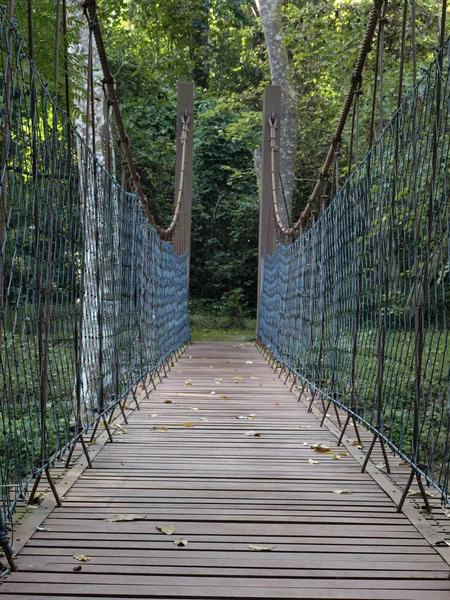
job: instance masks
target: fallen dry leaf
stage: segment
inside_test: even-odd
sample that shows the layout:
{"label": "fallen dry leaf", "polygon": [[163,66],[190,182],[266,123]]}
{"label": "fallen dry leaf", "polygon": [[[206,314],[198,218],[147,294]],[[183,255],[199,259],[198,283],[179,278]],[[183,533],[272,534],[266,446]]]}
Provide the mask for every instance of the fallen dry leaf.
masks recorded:
{"label": "fallen dry leaf", "polygon": [[82,562],[86,562],[90,561],[90,557],[83,555],[73,555],[73,558],[78,561]]}
{"label": "fallen dry leaf", "polygon": [[211,395],[215,395],[216,393],[217,392],[213,391],[209,394]]}
{"label": "fallen dry leaf", "polygon": [[248,420],[252,420],[252,417],[248,416],[245,416],[241,415],[236,417],[238,419]]}
{"label": "fallen dry leaf", "polygon": [[266,547],[254,545],[249,544],[249,548],[252,550],[257,551],[270,551],[277,547],[276,546],[270,547]]}
{"label": "fallen dry leaf", "polygon": [[171,400],[165,400],[164,403],[169,404],[173,403],[172,402]]}
{"label": "fallen dry leaf", "polygon": [[279,403],[275,403],[275,406],[279,406]]}
{"label": "fallen dry leaf", "polygon": [[193,423],[186,421],[188,422],[183,422],[183,426],[189,428],[195,427]]}
{"label": "fallen dry leaf", "polygon": [[152,418],[154,418],[158,416],[158,414],[156,413],[152,414],[147,415]]}
{"label": "fallen dry leaf", "polygon": [[190,410],[194,411],[198,411],[200,409],[196,407],[190,407],[189,406]]}
{"label": "fallen dry leaf", "polygon": [[202,416],[199,420],[203,422],[208,422],[208,419],[203,417]]}
{"label": "fallen dry leaf", "polygon": [[80,572],[82,570],[82,566],[81,565],[78,565],[74,566],[72,570],[76,572]]}
{"label": "fallen dry leaf", "polygon": [[349,490],[343,489],[345,490],[331,490],[336,494],[350,494],[355,492],[353,490]]}
{"label": "fallen dry leaf", "polygon": [[[416,496],[422,496],[420,490],[409,490],[407,495],[411,497]],[[433,494],[427,491],[425,491],[425,495],[428,497],[433,498],[435,497],[435,494]]]}
{"label": "fallen dry leaf", "polygon": [[244,434],[246,436],[251,436],[258,437],[262,435],[260,434],[262,433],[253,431],[249,431]]}
{"label": "fallen dry leaf", "polygon": [[185,381],[184,386],[187,387],[192,386],[192,383],[189,381]]}
{"label": "fallen dry leaf", "polygon": [[96,440],[92,440],[94,441],[90,441],[88,445],[91,446],[95,445],[97,444]]}
{"label": "fallen dry leaf", "polygon": [[182,538],[174,540],[174,545],[175,545],[179,547],[184,547],[188,545],[188,541],[186,540],[187,539]]}
{"label": "fallen dry leaf", "polygon": [[167,427],[153,427],[154,432],[155,431],[162,432],[166,432],[170,429]]}
{"label": "fallen dry leaf", "polygon": [[166,534],[167,535],[171,535],[175,532],[175,528],[172,526],[158,526],[160,525],[156,526],[156,529],[162,533]]}
{"label": "fallen dry leaf", "polygon": [[348,457],[349,455],[349,453],[344,451],[341,451],[337,453],[342,457]]}
{"label": "fallen dry leaf", "polygon": [[243,378],[243,376],[234,376],[234,379],[237,380],[242,380]]}
{"label": "fallen dry leaf", "polygon": [[245,364],[253,364],[253,362],[251,361],[246,361]]}
{"label": "fallen dry leaf", "polygon": [[326,454],[327,453],[335,453],[330,448],[323,444],[319,443],[320,444],[315,444],[311,447],[314,449],[314,452]]}
{"label": "fallen dry leaf", "polygon": [[362,448],[365,446],[357,440],[349,439],[345,442],[360,449],[361,448]]}
{"label": "fallen dry leaf", "polygon": [[220,398],[223,399],[227,399],[230,397],[226,395],[221,395]]}
{"label": "fallen dry leaf", "polygon": [[320,462],[318,461],[312,460],[314,459],[309,459],[309,464],[320,464]]}
{"label": "fallen dry leaf", "polygon": [[303,429],[307,429],[311,428],[311,426],[305,425],[300,425],[300,428]]}
{"label": "fallen dry leaf", "polygon": [[111,522],[128,521],[140,521],[145,520],[147,515],[133,514],[116,514],[111,517],[104,520]]}

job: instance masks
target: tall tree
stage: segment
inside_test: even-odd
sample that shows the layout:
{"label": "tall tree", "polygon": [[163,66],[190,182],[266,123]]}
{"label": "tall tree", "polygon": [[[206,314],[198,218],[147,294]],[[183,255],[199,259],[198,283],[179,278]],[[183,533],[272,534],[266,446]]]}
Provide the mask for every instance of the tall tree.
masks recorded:
{"label": "tall tree", "polygon": [[283,38],[282,13],[283,0],[255,0],[259,12],[267,46],[272,84],[281,86],[282,94],[282,109],[280,129],[280,171],[286,202],[280,202],[280,216],[286,225],[292,209],[292,196],[295,179],[295,170],[298,124],[298,108],[297,95],[291,81],[287,53]]}

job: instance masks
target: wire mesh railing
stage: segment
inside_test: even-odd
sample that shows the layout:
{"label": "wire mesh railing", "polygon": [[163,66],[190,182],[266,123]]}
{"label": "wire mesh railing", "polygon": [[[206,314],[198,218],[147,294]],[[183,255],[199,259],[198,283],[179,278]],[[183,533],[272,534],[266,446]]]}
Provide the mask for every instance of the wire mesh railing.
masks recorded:
{"label": "wire mesh railing", "polygon": [[114,178],[107,173],[75,131],[65,113],[59,108],[29,57],[14,22],[8,22],[4,8],[0,7],[0,44],[2,111],[0,115],[1,154],[0,209],[0,471],[1,483],[0,532],[2,545],[6,544],[6,529],[17,501],[24,498],[31,482],[73,446],[90,427],[104,420],[138,383],[159,369],[189,338],[187,280],[187,256],[177,256],[172,244],[163,240],[148,222],[137,197],[124,191]]}
{"label": "wire mesh railing", "polygon": [[403,102],[375,144],[312,227],[290,245],[278,244],[272,256],[266,255],[258,333],[259,339],[281,363],[297,374],[299,381],[317,395],[341,408],[367,428],[412,466],[412,470],[440,492],[445,503],[449,497],[450,449],[449,329],[450,307],[449,225],[450,221],[449,192],[450,108],[449,43]]}

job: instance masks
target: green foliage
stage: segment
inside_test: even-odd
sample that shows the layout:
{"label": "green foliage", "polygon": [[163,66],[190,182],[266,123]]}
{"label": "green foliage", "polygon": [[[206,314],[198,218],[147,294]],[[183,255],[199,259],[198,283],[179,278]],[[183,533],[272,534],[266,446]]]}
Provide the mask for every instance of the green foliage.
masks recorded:
{"label": "green foliage", "polygon": [[[255,4],[246,0],[150,0],[143,2],[128,0],[99,0],[99,16],[133,153],[151,209],[160,224],[168,224],[172,212],[174,193],[176,81],[193,79],[196,83],[195,154],[191,296],[195,299],[206,299],[214,306],[221,303],[233,289],[241,288],[245,305],[254,310],[256,300],[258,195],[253,165],[253,150],[260,144],[262,96],[263,88],[270,80],[266,46]],[[312,189],[337,124],[373,0],[286,0],[283,5],[283,25],[292,78],[299,101],[299,132],[294,213],[296,219]],[[383,111],[385,121],[396,107],[400,53],[402,0],[392,0],[389,4],[385,34]],[[35,55],[38,66],[46,80],[53,82],[52,61],[55,34],[55,5],[53,0],[41,0],[33,16]],[[438,37],[440,2],[424,0],[417,5],[417,46],[419,66],[426,66],[431,60]],[[375,57],[372,51],[365,69],[360,107],[360,158],[367,149]],[[72,93],[85,87],[84,57],[71,52],[68,56]],[[69,3],[69,44],[75,44],[85,21],[77,21],[75,3]],[[407,33],[404,90],[412,86],[410,24]],[[26,35],[26,0],[16,0],[16,13],[22,32]],[[341,162],[341,181],[346,175],[348,127],[344,134]],[[60,82],[63,76],[63,39],[60,41]],[[120,157],[117,151],[117,175],[121,172]],[[377,111],[375,134],[380,125]]]}
{"label": "green foliage", "polygon": [[[32,27],[33,33],[32,41],[33,51],[33,58],[44,82],[48,83],[49,89],[53,94],[56,34],[56,19],[55,0],[40,0],[33,3]],[[60,29],[59,40],[58,65],[58,94],[61,106],[65,107],[66,103],[64,82],[65,70],[65,54],[67,58],[71,97],[70,102],[73,111],[73,94],[80,90],[85,89],[85,72],[83,55],[70,52],[65,53],[65,49],[78,44],[80,29],[87,24],[79,18],[75,5],[68,2],[67,29],[67,37],[64,39],[62,24]],[[18,24],[19,31],[26,41],[27,50],[30,51],[30,45],[28,22],[27,0],[15,0],[14,17]]]}
{"label": "green foliage", "polygon": [[[290,60],[292,78],[299,98],[299,135],[297,157],[297,173],[298,183],[294,200],[294,215],[303,209],[322,164],[337,125],[366,27],[368,14],[373,6],[373,0],[320,0],[316,1],[292,0],[284,4],[285,41]],[[396,109],[400,65],[401,29],[403,0],[393,0],[388,3],[387,22],[385,29],[385,39],[383,85],[383,111],[384,123]],[[439,17],[442,3],[432,0],[418,2],[416,28],[418,67],[427,67],[433,58],[439,32]],[[375,42],[363,74],[363,93],[360,98],[359,147],[360,160],[368,149],[370,120],[375,62]],[[412,64],[410,34],[412,28],[408,24],[403,93],[409,90],[412,84]],[[347,143],[350,133],[351,117],[344,133],[340,169],[342,181],[347,173]],[[375,125],[375,136],[380,132],[379,111],[377,107]]]}
{"label": "green foliage", "polygon": [[193,297],[209,298],[213,302],[219,301],[224,295],[237,287],[242,289],[243,297],[254,306],[256,280],[258,214],[256,181],[252,165],[252,153],[257,133],[254,114],[239,112],[236,106],[215,100],[206,99],[197,103],[196,135],[194,151],[195,187],[193,210],[193,221],[195,225],[192,232],[191,288]]}

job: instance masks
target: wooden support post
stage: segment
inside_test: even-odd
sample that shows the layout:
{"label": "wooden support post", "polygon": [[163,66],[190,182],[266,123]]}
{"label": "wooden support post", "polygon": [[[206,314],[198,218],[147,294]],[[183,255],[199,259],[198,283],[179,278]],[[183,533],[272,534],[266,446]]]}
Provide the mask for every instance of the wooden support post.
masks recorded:
{"label": "wooden support post", "polygon": [[[258,292],[257,317],[259,322],[260,304],[264,273],[264,261],[265,253],[272,254],[276,242],[272,195],[271,149],[270,144],[270,130],[269,119],[273,116],[277,119],[276,140],[277,148],[280,144],[281,87],[277,85],[266,86],[264,93],[261,159],[260,190],[259,248],[258,257]],[[279,152],[275,156],[275,180],[277,187],[279,184]]]}
{"label": "wooden support post", "polygon": [[[180,177],[184,174],[181,211],[179,220],[179,224],[176,230],[174,244],[177,254],[181,255],[187,252],[187,265],[188,283],[189,277],[191,234],[192,181],[193,179],[193,144],[194,122],[194,83],[190,82],[179,82],[178,87],[177,130],[177,146],[176,161],[175,184],[175,204],[176,204],[180,186]],[[182,128],[182,120],[186,115],[188,118],[188,131],[184,156],[184,164],[182,164],[183,150],[181,142]]]}

